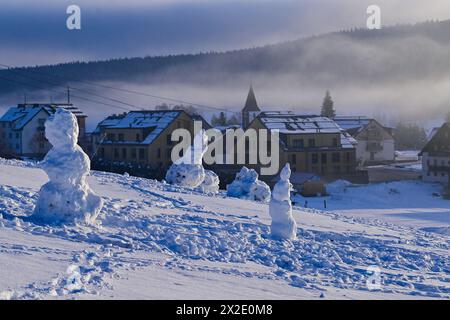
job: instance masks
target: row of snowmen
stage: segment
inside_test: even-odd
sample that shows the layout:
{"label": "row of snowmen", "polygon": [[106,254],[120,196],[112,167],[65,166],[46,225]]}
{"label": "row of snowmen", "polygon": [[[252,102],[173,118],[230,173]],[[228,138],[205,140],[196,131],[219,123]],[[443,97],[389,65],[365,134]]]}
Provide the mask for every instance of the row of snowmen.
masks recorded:
{"label": "row of snowmen", "polygon": [[[292,214],[292,204],[290,198],[290,193],[293,189],[290,180],[291,172],[289,164],[285,165],[280,174],[280,181],[274,186],[273,193],[267,184],[262,181],[258,180],[258,175],[255,170],[244,167],[237,173],[236,178],[232,183],[227,186],[227,196],[238,198],[265,202],[269,202],[269,212],[272,219],[271,230],[271,234],[275,238],[292,240],[296,238],[297,226]],[[174,162],[166,174],[166,180],[168,183],[190,188],[205,193],[218,193],[219,189],[219,177],[214,172],[204,169],[202,163],[203,156],[206,151],[207,145],[207,136],[201,131],[195,138],[197,141],[180,160]]]}
{"label": "row of snowmen", "polygon": [[[41,168],[47,173],[49,180],[40,190],[38,200],[32,217],[37,222],[52,224],[76,222],[81,220],[92,224],[99,214],[103,205],[102,199],[93,192],[86,181],[90,171],[90,160],[77,143],[79,130],[76,118],[72,113],[63,109],[58,109],[55,113],[45,124],[46,136],[53,147],[48,153],[41,164]],[[245,167],[236,175],[236,179],[227,187],[227,196],[266,202],[270,201],[269,210],[272,219],[271,233],[274,238],[287,239],[296,239],[296,224],[292,215],[292,204],[290,198],[292,187],[290,180],[291,171],[288,163],[280,172],[280,181],[274,186],[273,193],[264,182],[259,180],[256,171]],[[203,156],[206,151],[207,137],[203,131],[195,136],[194,145],[177,161],[170,167],[166,175],[166,181],[171,184],[187,187],[205,193],[219,193],[219,177],[214,172],[204,169],[202,163]]]}

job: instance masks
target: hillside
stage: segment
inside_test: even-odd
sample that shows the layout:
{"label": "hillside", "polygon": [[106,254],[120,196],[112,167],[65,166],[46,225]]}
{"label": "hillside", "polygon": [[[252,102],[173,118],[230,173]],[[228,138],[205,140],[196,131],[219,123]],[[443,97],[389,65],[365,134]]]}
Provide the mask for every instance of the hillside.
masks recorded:
{"label": "hillside", "polygon": [[18,91],[31,91],[31,87],[1,79],[2,77],[18,81],[25,81],[23,74],[38,81],[42,80],[41,85],[49,85],[46,81],[50,81],[58,85],[65,85],[69,82],[78,81],[112,81],[138,83],[163,83],[167,82],[204,84],[221,82],[231,78],[249,74],[255,77],[262,75],[291,75],[300,80],[319,84],[332,81],[376,83],[382,81],[394,81],[416,77],[423,79],[448,76],[450,72],[450,62],[448,58],[450,39],[450,20],[439,22],[430,22],[413,25],[393,26],[378,30],[358,29],[327,34],[263,47],[239,50],[221,53],[216,52],[155,57],[117,59],[108,61],[76,62],[64,64],[21,69],[21,67],[12,71],[0,70],[0,95]]}
{"label": "hillside", "polygon": [[[293,213],[298,225],[298,240],[283,242],[268,237],[270,220],[267,205],[247,200],[229,199],[222,193],[217,196],[210,196],[150,180],[108,173],[92,172],[88,182],[105,202],[98,226],[60,226],[38,225],[27,219],[33,208],[39,187],[47,180],[45,174],[32,163],[0,160],[0,299],[68,299],[72,298],[161,299],[329,299],[398,298],[405,299],[421,297],[449,299],[450,239],[444,234],[423,232],[412,223],[415,219],[422,227],[425,219],[430,227],[441,225],[439,217],[448,216],[448,202],[431,197],[430,186],[420,186],[421,182],[407,182],[403,184],[373,186],[371,190],[372,198],[383,197],[383,205],[399,203],[395,210],[409,217],[408,225],[401,224],[404,217],[397,217],[394,223],[387,223],[381,215],[371,208],[372,200],[364,201],[365,218],[335,212],[296,208]],[[378,266],[382,272],[381,285],[376,291],[369,291],[367,283],[370,277],[369,266]],[[341,206],[360,208],[362,201],[360,196],[369,192],[362,190],[350,197],[351,201],[341,200]],[[393,187],[399,189],[397,193],[388,192]],[[435,211],[439,206],[444,213]],[[340,201],[335,197],[333,205]]]}

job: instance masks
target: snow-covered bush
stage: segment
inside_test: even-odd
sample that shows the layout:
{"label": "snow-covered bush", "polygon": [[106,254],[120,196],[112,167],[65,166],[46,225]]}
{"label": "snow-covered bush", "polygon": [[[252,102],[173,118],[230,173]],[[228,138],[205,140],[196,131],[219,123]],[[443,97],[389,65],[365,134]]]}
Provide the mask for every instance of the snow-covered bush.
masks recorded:
{"label": "snow-covered bush", "polygon": [[208,170],[205,170],[205,174],[203,182],[197,187],[197,190],[204,193],[211,193],[215,194],[219,192],[219,185],[220,181],[218,175],[212,171]]}
{"label": "snow-covered bush", "polygon": [[48,119],[45,124],[45,133],[47,138],[53,147],[39,165],[47,174],[50,180],[39,190],[39,197],[34,210],[33,217],[36,221],[53,224],[60,223],[71,223],[79,221],[83,221],[87,223],[93,223],[101,210],[103,204],[101,198],[94,194],[87,182],[87,177],[90,171],[90,161],[88,157],[77,144],[79,130],[76,117],[69,111],[59,108],[53,116]]}
{"label": "snow-covered bush", "polygon": [[274,187],[269,207],[269,212],[272,219],[271,228],[271,235],[275,238],[287,240],[293,240],[296,238],[297,226],[292,214],[292,206],[290,198],[290,193],[293,188],[290,182],[290,178],[291,172],[289,164],[287,164],[282,170],[280,174],[280,180]]}
{"label": "snow-covered bush", "polygon": [[205,177],[205,171],[202,165],[186,164],[182,163],[178,164],[173,163],[169,169],[166,174],[166,180],[168,183],[185,187],[194,188],[198,187],[203,181]]}
{"label": "snow-covered bush", "polygon": [[245,199],[267,202],[270,200],[271,193],[270,189],[268,185],[262,181],[258,180],[258,173],[254,170],[243,167],[239,173],[237,173],[235,180],[227,186],[227,196]]}

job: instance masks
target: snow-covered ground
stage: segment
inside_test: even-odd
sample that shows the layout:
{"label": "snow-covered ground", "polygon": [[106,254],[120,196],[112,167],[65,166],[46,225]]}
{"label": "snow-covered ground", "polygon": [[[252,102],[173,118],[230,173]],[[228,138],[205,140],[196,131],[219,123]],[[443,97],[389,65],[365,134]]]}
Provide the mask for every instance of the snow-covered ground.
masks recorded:
{"label": "snow-covered ground", "polygon": [[[329,298],[370,299],[450,298],[450,236],[443,231],[450,221],[450,203],[432,196],[439,191],[438,186],[411,181],[345,189],[337,184],[338,192],[327,200],[328,211],[294,207],[293,214],[298,226],[297,239],[292,241],[277,241],[270,237],[270,218],[267,204],[252,201],[226,197],[225,191],[213,196],[150,180],[101,172],[92,172],[88,179],[89,185],[105,202],[99,218],[100,226],[45,226],[34,224],[27,217],[32,213],[39,189],[47,180],[45,173],[28,163],[0,160],[0,299],[67,299],[71,298],[122,299],[136,298],[153,299],[274,299]],[[372,265],[380,269],[382,282],[379,287],[368,286],[366,282],[374,276],[367,272]],[[320,207],[324,199],[308,199],[310,207]]]}

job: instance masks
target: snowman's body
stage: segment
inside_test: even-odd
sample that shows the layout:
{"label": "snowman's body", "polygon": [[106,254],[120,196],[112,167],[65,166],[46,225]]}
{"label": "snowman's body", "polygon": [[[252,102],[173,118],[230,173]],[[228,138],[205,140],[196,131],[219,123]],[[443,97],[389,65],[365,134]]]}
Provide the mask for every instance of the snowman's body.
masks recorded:
{"label": "snowman's body", "polygon": [[291,173],[291,171],[288,163],[283,169],[280,175],[280,181],[275,186],[272,193],[272,197],[269,206],[269,212],[272,219],[271,228],[271,235],[275,238],[287,240],[296,240],[297,226],[292,214],[292,204],[290,198],[290,193],[292,189],[292,185],[289,180]]}
{"label": "snowman's body", "polygon": [[100,211],[102,206],[102,202],[101,198],[94,194],[87,184],[87,177],[90,171],[90,159],[77,144],[78,136],[78,126],[75,116],[71,113],[63,109],[58,109],[54,115],[45,123],[47,138],[53,146],[39,166],[47,173],[50,181],[42,187],[39,193],[39,198],[36,205],[33,216],[35,220],[46,223],[68,223],[78,221],[84,221],[90,223],[94,222]]}

